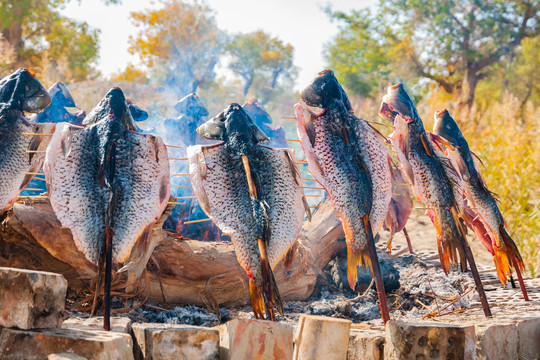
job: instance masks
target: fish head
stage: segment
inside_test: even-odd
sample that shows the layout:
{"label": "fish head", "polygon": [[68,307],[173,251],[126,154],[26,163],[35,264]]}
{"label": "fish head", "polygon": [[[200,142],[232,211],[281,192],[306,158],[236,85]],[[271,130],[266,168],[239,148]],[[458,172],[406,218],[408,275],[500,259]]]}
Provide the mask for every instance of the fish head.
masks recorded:
{"label": "fish head", "polygon": [[131,131],[137,131],[137,130],[127,104],[125,96],[122,90],[118,87],[114,87],[108,91],[104,98],[98,104],[88,115],[84,120],[82,125],[90,125],[102,121],[118,122],[125,128]]}
{"label": "fish head", "polygon": [[310,106],[317,107],[325,109],[337,106],[344,106],[347,111],[351,111],[352,109],[349,99],[342,87],[335,76],[333,71],[327,69],[317,74],[319,75],[301,92],[301,97],[304,102]]}
{"label": "fish head", "polygon": [[434,125],[433,132],[449,141],[453,146],[457,146],[459,138],[460,139],[464,137],[457,123],[456,122],[446,109],[440,111],[436,111],[434,115],[435,121]]}
{"label": "fish head", "polygon": [[197,132],[202,138],[212,140],[220,140],[229,145],[247,146],[269,141],[269,139],[259,128],[253,121],[244,109],[239,104],[233,103],[228,106],[220,113],[197,128]]}
{"label": "fish head", "polygon": [[[398,83],[387,88],[387,93],[383,97],[379,112],[380,116],[394,123],[398,117],[407,124],[408,132],[422,134],[425,130],[414,103],[406,91],[402,83]],[[404,125],[400,123],[400,127]]]}
{"label": "fish head", "polygon": [[61,82],[57,82],[50,87],[48,91],[51,97],[53,103],[59,105],[63,107],[76,107],[75,102],[66,86]]}
{"label": "fish head", "polygon": [[0,80],[0,103],[6,104],[11,108],[21,111],[30,112],[38,112],[48,107],[51,103],[51,98],[48,92],[33,73],[26,69],[21,68]]}
{"label": "fish head", "polygon": [[177,102],[177,103],[174,107],[177,112],[196,118],[204,117],[210,115],[207,109],[202,102],[196,93],[191,93],[186,96]]}
{"label": "fish head", "polygon": [[243,108],[255,122],[258,126],[262,126],[262,124],[272,124],[272,120],[270,115],[268,113],[262,106],[257,98],[253,98],[248,100],[244,103]]}

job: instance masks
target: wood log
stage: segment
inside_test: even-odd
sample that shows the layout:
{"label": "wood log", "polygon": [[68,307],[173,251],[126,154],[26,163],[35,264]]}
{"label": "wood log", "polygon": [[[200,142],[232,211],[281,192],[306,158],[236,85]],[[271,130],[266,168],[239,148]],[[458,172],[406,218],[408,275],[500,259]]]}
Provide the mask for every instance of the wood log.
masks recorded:
{"label": "wood log", "polygon": [[[149,276],[143,276],[138,281],[140,286],[148,286],[150,300],[178,304],[192,304],[214,308],[218,306],[232,306],[249,303],[248,277],[238,263],[232,243],[177,239],[162,230],[159,221],[154,228],[150,241],[155,247],[146,267]],[[63,274],[68,281],[70,289],[76,292],[90,288],[90,281],[96,277],[96,267],[76,247],[69,229],[62,228],[46,198],[21,198],[3,216],[0,232],[0,266],[6,266],[51,271]],[[324,266],[345,246],[341,225],[330,205],[324,202],[314,213],[312,221],[304,224],[291,268],[287,271],[281,262],[274,271],[283,300],[303,300],[309,297],[313,291],[318,275]]]}

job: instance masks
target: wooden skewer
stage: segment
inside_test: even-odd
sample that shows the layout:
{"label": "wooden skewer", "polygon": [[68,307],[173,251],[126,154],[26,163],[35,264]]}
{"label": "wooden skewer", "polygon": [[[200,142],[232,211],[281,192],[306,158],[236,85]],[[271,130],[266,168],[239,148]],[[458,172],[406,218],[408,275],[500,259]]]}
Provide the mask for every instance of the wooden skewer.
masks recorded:
{"label": "wooden skewer", "polygon": [[51,197],[47,196],[41,195],[38,195],[34,196],[21,196],[23,197],[19,196],[18,198],[41,198],[48,199]]}
{"label": "wooden skewer", "polygon": [[27,150],[26,153],[46,153],[46,150]]}
{"label": "wooden skewer", "polygon": [[194,199],[198,197],[195,196],[186,196],[182,197],[176,197],[176,199]]}
{"label": "wooden skewer", "polygon": [[296,120],[296,117],[290,116],[283,116],[280,118],[287,119],[292,119]]}
{"label": "wooden skewer", "polygon": [[46,179],[42,178],[36,176],[36,177],[33,178],[35,179],[43,181],[46,181]]}
{"label": "wooden skewer", "polygon": [[314,187],[299,186],[295,186],[295,188],[310,189],[325,190],[324,188]]}
{"label": "wooden skewer", "polygon": [[394,185],[401,186],[409,186],[409,184],[404,183],[402,184],[396,184]]}
{"label": "wooden skewer", "polygon": [[53,134],[49,134],[37,133],[22,133],[22,135],[31,136],[53,136]]}
{"label": "wooden skewer", "polygon": [[46,189],[30,188],[25,188],[21,190],[34,191],[47,191]]}
{"label": "wooden skewer", "polygon": [[167,204],[181,205],[185,205],[185,202],[182,203],[178,202],[167,202]]}
{"label": "wooden skewer", "polygon": [[26,175],[39,175],[37,174],[41,175],[43,174],[36,172],[25,172]]}
{"label": "wooden skewer", "polygon": [[301,178],[302,180],[307,181],[312,181],[316,182],[317,180],[310,178]]}
{"label": "wooden skewer", "polygon": [[310,208],[317,208],[321,206],[319,205],[315,205],[317,206],[310,206]]}
{"label": "wooden skewer", "polygon": [[298,139],[286,139],[286,141],[298,142],[302,142]]}
{"label": "wooden skewer", "polygon": [[169,145],[165,144],[166,147],[178,148],[183,149],[184,147],[173,145]]}
{"label": "wooden skewer", "polygon": [[301,161],[296,162],[296,164],[308,164],[308,162],[303,160],[299,160]]}
{"label": "wooden skewer", "polygon": [[399,196],[403,194],[397,193],[392,193],[392,196]]}
{"label": "wooden skewer", "polygon": [[189,159],[187,158],[168,158],[168,160],[173,160],[186,161]]}
{"label": "wooden skewer", "polygon": [[184,188],[188,188],[188,186],[178,185],[174,185],[172,184],[169,186],[173,187]]}
{"label": "wooden skewer", "polygon": [[190,176],[190,174],[188,173],[179,173],[175,174],[172,174],[172,176]]}
{"label": "wooden skewer", "polygon": [[303,196],[310,197],[322,197],[323,195],[306,194]]}
{"label": "wooden skewer", "polygon": [[202,222],[211,221],[213,220],[209,218],[207,219],[203,219],[188,221],[187,221],[182,224],[190,224]]}

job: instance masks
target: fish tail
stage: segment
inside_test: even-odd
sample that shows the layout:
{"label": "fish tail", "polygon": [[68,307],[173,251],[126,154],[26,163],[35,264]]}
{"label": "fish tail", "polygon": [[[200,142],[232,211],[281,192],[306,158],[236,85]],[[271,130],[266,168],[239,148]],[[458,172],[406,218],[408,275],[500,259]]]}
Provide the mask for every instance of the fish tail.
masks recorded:
{"label": "fish tail", "polygon": [[501,283],[505,285],[508,279],[511,274],[511,267],[509,255],[504,247],[502,246],[499,248],[496,246],[493,247],[494,255],[493,257],[498,277]]}
{"label": "fish tail", "polygon": [[371,268],[372,268],[370,260],[369,255],[366,249],[353,249],[349,243],[347,243],[347,276],[350,288],[354,290],[356,286],[357,280],[357,267],[359,266],[364,267],[369,266],[371,272]]}
{"label": "fish tail", "polygon": [[500,235],[502,239],[508,250],[509,255],[512,262],[516,271],[524,299],[529,302],[528,294],[522,277],[521,271],[525,269],[523,261],[515,243],[508,233],[502,224],[500,227]]}
{"label": "fish tail", "polygon": [[252,279],[249,280],[249,285],[251,301],[252,306],[254,314],[256,319],[264,319],[265,307],[264,298],[261,285],[260,287],[254,284]]}
{"label": "fish tail", "polygon": [[274,305],[282,317],[283,315],[283,310],[282,301],[279,292],[268,258],[266,247],[266,242],[262,239],[258,238],[258,242],[262,271],[262,292],[267,318],[269,318],[273,321],[275,320]]}

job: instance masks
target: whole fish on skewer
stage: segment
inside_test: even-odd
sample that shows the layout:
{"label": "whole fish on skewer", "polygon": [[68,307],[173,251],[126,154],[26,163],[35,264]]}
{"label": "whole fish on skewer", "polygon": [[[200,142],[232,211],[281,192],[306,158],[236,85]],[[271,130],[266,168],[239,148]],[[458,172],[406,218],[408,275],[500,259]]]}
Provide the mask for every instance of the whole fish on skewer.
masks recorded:
{"label": "whole fish on skewer", "polygon": [[53,124],[36,124],[25,117],[24,112],[37,112],[42,110],[50,104],[51,100],[48,93],[36,77],[26,69],[19,69],[10,75],[0,80],[0,214],[6,211],[15,201],[21,191],[41,168],[45,156],[44,152],[51,136],[43,136],[51,133],[55,129]]}
{"label": "whole fish on skewer", "polygon": [[102,273],[105,272],[104,328],[109,329],[110,299],[110,283],[112,262],[122,263],[127,260],[137,242],[144,248],[152,228],[166,207],[170,192],[167,150],[159,137],[136,132],[123,92],[118,88],[113,88],[83,121],[84,127],[64,123],[58,124],[47,150],[44,168],[51,205],[61,224],[71,230],[75,244],[98,268],[97,296],[100,290]]}
{"label": "whole fish on skewer", "polygon": [[464,215],[465,223],[474,230],[480,240],[494,257],[494,261],[500,281],[504,285],[511,274],[512,266],[515,268],[524,298],[528,300],[527,292],[523,282],[521,273],[524,269],[523,261],[516,245],[508,233],[503,216],[498,206],[495,196],[487,187],[482,177],[469,146],[458,125],[446,109],[435,113],[434,133],[448,141],[449,145],[441,144],[445,149],[455,168],[465,183],[464,189],[468,207]]}
{"label": "whole fish on skewer", "polygon": [[357,266],[369,266],[375,280],[380,304],[382,318],[385,323],[389,320],[389,315],[383,283],[375,248],[374,236],[382,225],[388,213],[392,192],[389,152],[384,143],[383,137],[363,120],[354,116],[349,100],[331,70],[324,70],[301,93],[302,100],[309,106],[323,108],[322,113],[316,114],[300,104],[295,105],[298,133],[311,172],[315,179],[327,190],[331,203],[341,219],[345,233],[347,245],[348,281],[353,290],[357,281]]}
{"label": "whole fish on skewer", "polygon": [[274,149],[260,144],[269,141],[239,104],[231,104],[215,117],[199,127],[197,131],[201,137],[211,140],[222,140],[220,144],[189,146],[188,153],[191,180],[195,194],[203,210],[223,232],[229,234],[233,242],[238,261],[248,274],[250,289],[251,301],[256,318],[275,318],[274,305],[283,316],[280,294],[272,270],[282,258],[285,258],[286,266],[290,266],[295,245],[303,220],[305,211],[309,211],[301,186],[301,177],[295,161],[293,152],[287,149]]}
{"label": "whole fish on skewer", "polygon": [[391,141],[404,170],[406,176],[411,185],[416,199],[426,206],[428,215],[435,226],[437,233],[437,242],[440,260],[443,270],[447,274],[452,263],[461,262],[462,270],[466,271],[466,264],[469,262],[485,315],[491,317],[491,312],[474,260],[471,250],[465,238],[465,230],[461,224],[459,216],[462,211],[463,197],[463,189],[459,189],[459,177],[442,151],[435,146],[430,136],[426,131],[413,102],[401,83],[388,87],[388,92],[383,98],[380,111],[380,115],[394,123],[394,131],[390,136]]}

